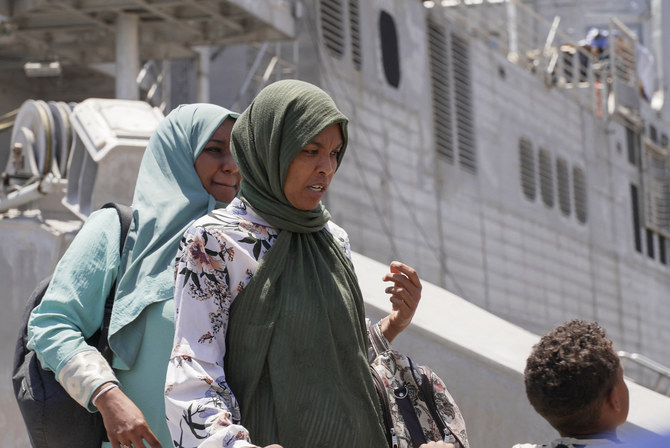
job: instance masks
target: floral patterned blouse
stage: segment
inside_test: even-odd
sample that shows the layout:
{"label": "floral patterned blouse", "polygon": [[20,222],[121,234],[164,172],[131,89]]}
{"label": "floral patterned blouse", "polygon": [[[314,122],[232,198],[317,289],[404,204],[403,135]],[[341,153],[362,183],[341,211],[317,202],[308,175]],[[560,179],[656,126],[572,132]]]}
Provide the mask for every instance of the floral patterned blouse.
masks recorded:
{"label": "floral patterned blouse", "polygon": [[[252,278],[263,256],[276,240],[278,232],[239,199],[235,199],[225,210],[216,210],[196,221],[183,236],[177,256],[175,292],[175,330],[174,343],[166,378],[166,412],[170,431],[176,447],[223,447],[227,448],[254,447],[247,430],[240,423],[239,405],[227,384],[224,367],[225,341],[231,304]],[[349,241],[345,231],[330,221],[326,226],[350,259]]]}

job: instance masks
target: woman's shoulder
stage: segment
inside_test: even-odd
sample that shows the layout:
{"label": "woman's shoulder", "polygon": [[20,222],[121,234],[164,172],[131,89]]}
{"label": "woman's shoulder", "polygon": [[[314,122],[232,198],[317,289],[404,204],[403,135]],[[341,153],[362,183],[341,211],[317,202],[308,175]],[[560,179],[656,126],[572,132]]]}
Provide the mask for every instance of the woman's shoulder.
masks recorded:
{"label": "woman's shoulder", "polygon": [[234,239],[239,239],[248,236],[252,236],[257,239],[266,239],[275,237],[278,233],[278,230],[273,228],[244,203],[237,198],[225,208],[216,209],[195,221],[187,233],[209,233],[215,235],[226,235]]}
{"label": "woman's shoulder", "polygon": [[119,241],[121,228],[118,215],[114,208],[103,208],[92,212],[86,219],[76,235],[70,246],[72,252],[79,248],[84,253],[92,254],[97,251],[106,251],[110,254],[118,254],[119,250]]}
{"label": "woman's shoulder", "polygon": [[[102,230],[108,228],[110,223],[116,222],[117,224],[119,221],[118,214],[116,210],[112,207],[107,207],[105,208],[101,208],[94,211],[88,216],[84,222],[84,226],[93,227],[98,227]],[[115,226],[120,228],[120,224],[117,226]]]}
{"label": "woman's shoulder", "polygon": [[346,231],[332,220],[330,220],[326,225],[326,229],[337,239],[341,239],[348,240],[348,235]]}
{"label": "woman's shoulder", "polygon": [[351,258],[351,253],[350,244],[349,240],[348,235],[345,230],[334,222],[330,221],[326,224],[326,228],[331,234],[337,242],[343,249],[349,258]]}

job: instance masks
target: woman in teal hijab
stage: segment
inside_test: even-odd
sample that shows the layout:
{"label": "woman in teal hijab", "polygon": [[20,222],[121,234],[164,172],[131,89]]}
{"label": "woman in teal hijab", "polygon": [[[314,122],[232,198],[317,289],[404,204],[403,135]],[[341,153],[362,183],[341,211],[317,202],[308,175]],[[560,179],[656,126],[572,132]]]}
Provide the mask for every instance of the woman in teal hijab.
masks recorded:
{"label": "woman in teal hijab", "polygon": [[[165,366],[168,360],[174,328],[173,319],[174,257],[182,234],[196,218],[231,201],[239,189],[240,174],[231,157],[229,146],[231,128],[238,115],[218,106],[207,104],[180,105],[161,122],[149,141],[140,166],[133,201],[133,221],[125,243],[123,254],[119,257],[120,226],[115,210],[105,209],[92,213],[56,267],[53,278],[41,304],[33,311],[29,324],[29,348],[34,349],[43,366],[55,372],[56,377],[70,395],[91,412],[100,411],[112,446],[145,446],[143,440],[152,447],[173,447],[165,422],[163,391]],[[111,368],[97,350],[84,342],[101,326],[105,300],[116,280],[116,292],[109,332],[109,343],[114,355]]]}
{"label": "woman in teal hijab", "polygon": [[[351,260],[347,234],[330,220],[330,215],[321,202],[347,148],[347,120],[328,95],[316,86],[296,80],[285,80],[267,86],[237,120],[233,130],[231,148],[243,178],[240,194],[225,210],[217,210],[198,220],[186,233],[179,250],[175,291],[175,342],[166,380],[166,407],[171,435],[185,446],[210,446],[229,447],[277,444],[287,447],[384,447],[387,443],[382,427],[381,412],[369,368],[367,331],[376,327],[369,327],[364,316],[364,303]],[[395,261],[386,277],[394,311],[377,325],[389,341],[409,325],[421,295],[421,284],[415,270]]]}

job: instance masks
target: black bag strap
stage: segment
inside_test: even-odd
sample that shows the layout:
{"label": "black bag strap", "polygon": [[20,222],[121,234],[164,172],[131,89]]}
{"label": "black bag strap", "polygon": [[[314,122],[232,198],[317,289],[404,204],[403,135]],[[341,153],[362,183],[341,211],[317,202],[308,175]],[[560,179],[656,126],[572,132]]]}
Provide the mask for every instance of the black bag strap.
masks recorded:
{"label": "black bag strap", "polygon": [[[420,369],[421,374],[420,389],[427,407],[444,438],[450,433],[462,446],[462,443],[440,416],[434,397],[434,389],[432,379],[432,370],[426,366],[421,366]],[[410,363],[412,367],[412,372],[414,375],[414,367],[410,359]]]}
{"label": "black bag strap", "polygon": [[108,208],[114,208],[117,212],[119,220],[121,230],[119,246],[121,253],[123,250],[124,244],[132,222],[133,216],[133,212],[132,207],[124,204],[109,202],[100,207],[101,209]]}
{"label": "black bag strap", "polygon": [[410,437],[414,448],[417,448],[421,445],[427,442],[413,404],[411,401],[407,387],[404,384],[399,387],[394,389],[393,393],[401,415],[410,434]]}
{"label": "black bag strap", "polygon": [[[98,341],[97,348],[111,366],[113,354],[108,342],[108,338],[109,328],[115,295],[116,284],[115,280],[106,299],[103,320],[100,332],[100,336]],[[110,202],[103,205],[101,208],[114,208],[117,212],[121,230],[120,234],[119,251],[120,256],[122,255],[125,242],[133,217],[133,212],[131,206]]]}

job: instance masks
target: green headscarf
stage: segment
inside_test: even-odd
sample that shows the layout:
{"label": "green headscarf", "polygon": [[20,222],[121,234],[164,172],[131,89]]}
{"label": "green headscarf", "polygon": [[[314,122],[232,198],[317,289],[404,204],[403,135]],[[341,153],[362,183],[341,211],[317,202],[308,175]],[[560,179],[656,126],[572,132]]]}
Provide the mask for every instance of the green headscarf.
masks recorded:
{"label": "green headscarf", "polygon": [[194,163],[211,136],[228,117],[235,118],[239,115],[214,104],[192,104],[178,106],[159,125],[149,141],[139,169],[132,206],[134,219],[126,241],[117,283],[117,290],[110,328],[110,345],[124,365],[115,367],[132,368],[144,332],[143,323],[136,318],[149,304],[173,299],[174,272],[172,268],[180,239],[191,223],[217,206],[216,199],[205,190],[194,168]]}
{"label": "green headscarf", "polygon": [[308,233],[321,230],[331,217],[321,202],[314,210],[302,211],[294,208],[286,198],[283,189],[289,165],[298,153],[320,133],[333,124],[340,124],[343,143],[338,156],[338,169],[347,146],[347,118],[339,111],[331,98],[318,87],[301,81],[289,80],[277,82],[263,90],[236,122],[231,139],[231,150],[243,178],[239,197],[249,203],[273,227],[300,233]]}
{"label": "green headscarf", "polygon": [[338,158],[338,166],[347,144],[346,117],[339,112],[331,98],[316,86],[295,79],[273,83],[261,91],[234,126],[231,139],[231,150],[242,174],[241,199],[269,223],[280,230],[277,240],[263,257],[251,281],[233,302],[226,341],[226,377],[240,404],[243,425],[248,428],[252,442],[263,445],[278,443],[286,447],[315,446],[382,447],[387,444],[381,425],[379,403],[373,385],[367,358],[367,342],[363,300],[351,262],[325,226],[330,216],[322,204],[312,210],[302,211],[293,207],[285,197],[283,189],[289,165],[302,148],[332,124],[340,124],[344,144]]}

